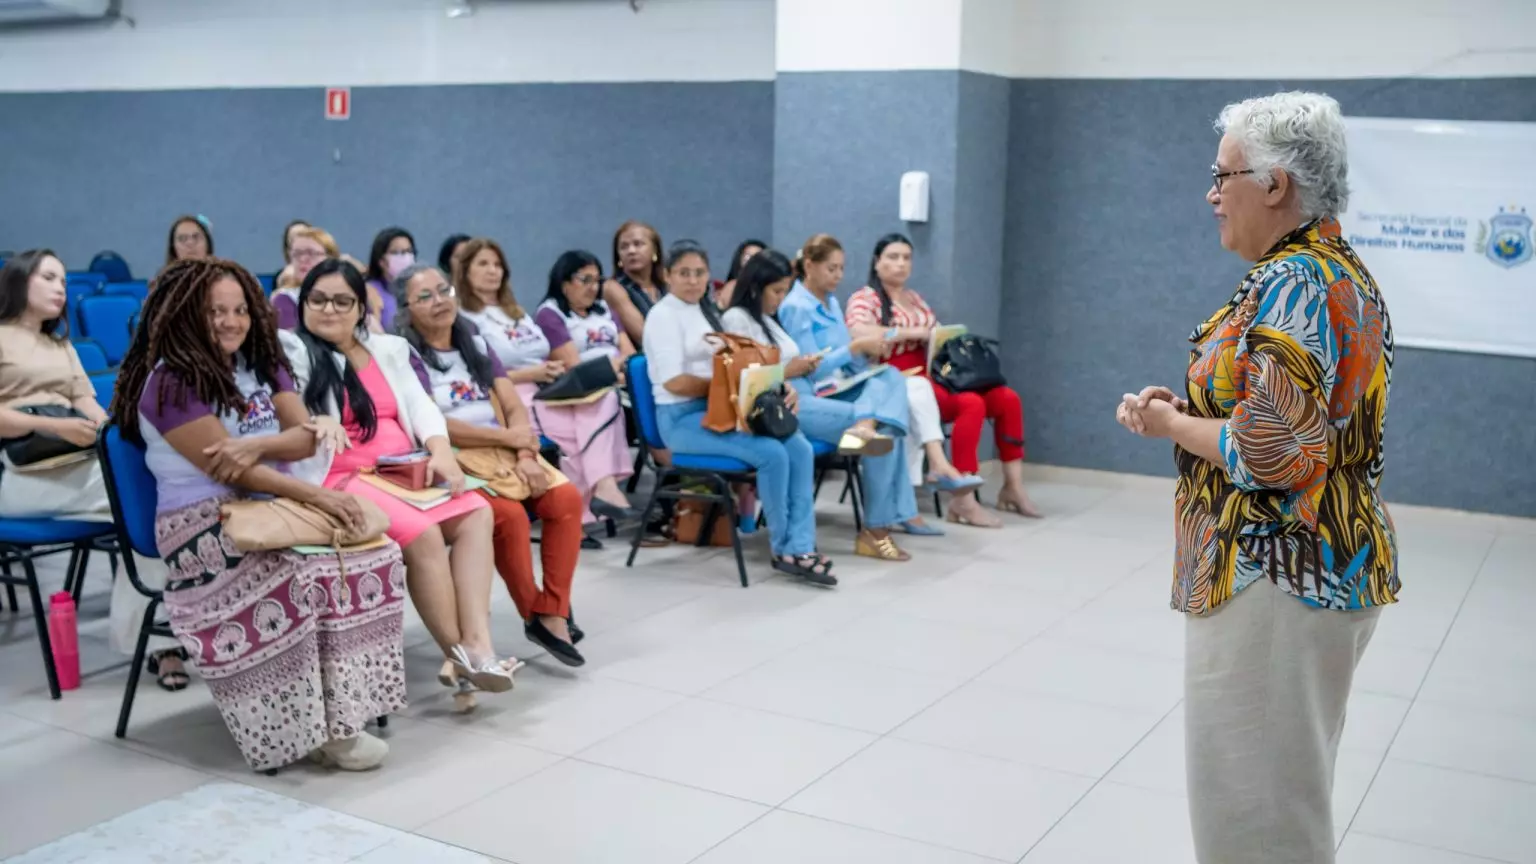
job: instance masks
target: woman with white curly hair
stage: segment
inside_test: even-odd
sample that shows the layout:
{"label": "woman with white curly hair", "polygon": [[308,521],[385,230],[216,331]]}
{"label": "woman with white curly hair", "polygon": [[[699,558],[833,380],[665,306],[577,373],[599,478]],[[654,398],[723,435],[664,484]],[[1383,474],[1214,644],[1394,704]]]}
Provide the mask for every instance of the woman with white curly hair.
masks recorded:
{"label": "woman with white curly hair", "polygon": [[1330,864],[1335,861],[1331,797],[1335,761],[1354,671],[1370,639],[1382,607],[1395,601],[1399,588],[1396,533],[1378,490],[1393,353],[1392,327],[1382,296],[1366,267],[1341,235],[1338,220],[1348,197],[1344,125],[1337,101],[1322,94],[1288,92],[1228,105],[1215,125],[1222,134],[1206,200],[1213,207],[1223,247],[1254,263],[1229,301],[1195,329],[1185,399],[1158,385],[1124,397],[1116,419],[1133,433],[1173,440],[1179,475],[1175,496],[1177,547],[1172,607],[1186,614],[1186,754],[1190,810],[1197,854],[1202,864]]}

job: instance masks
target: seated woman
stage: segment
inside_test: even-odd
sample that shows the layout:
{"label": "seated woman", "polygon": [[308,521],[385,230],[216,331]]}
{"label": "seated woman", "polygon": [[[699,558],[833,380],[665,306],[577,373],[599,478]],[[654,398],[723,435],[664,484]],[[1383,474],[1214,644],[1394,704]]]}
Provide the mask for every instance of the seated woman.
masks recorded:
{"label": "seated woman", "polygon": [[643,222],[632,220],[622,224],[614,235],[612,247],[613,278],[603,284],[602,298],[633,344],[643,344],[644,323],[652,308],[668,290],[663,267],[661,238],[654,228]]}
{"label": "seated woman", "polygon": [[[402,546],[410,597],[446,659],[438,680],[446,686],[503,692],[512,688],[516,663],[496,660],[489,629],[493,518],[489,507],[481,496],[464,495],[464,478],[450,446],[444,416],[422,386],[411,365],[411,346],[399,336],[367,333],[362,321],[367,295],[362,274],[348,262],[328,258],[309,272],[299,294],[304,311],[295,334],[284,334],[284,345],[308,411],[342,421],[347,440],[341,452],[323,451],[299,469],[304,477],[318,479],[326,488],[343,488],[376,502],[390,516],[389,536]],[[453,498],[424,512],[355,476],[375,466],[379,458],[422,450],[429,451],[428,476],[448,486]]]}
{"label": "seated woman", "polygon": [[468,234],[454,233],[445,238],[440,247],[437,260],[440,269],[445,273],[452,274],[455,270],[455,260],[458,252],[471,238]]}
{"label": "seated woman", "polygon": [[214,246],[210,228],[203,216],[183,215],[173,222],[167,240],[166,265],[189,258],[210,257],[214,254]]}
{"label": "seated woman", "polygon": [[[795,263],[798,280],[779,309],[778,319],[805,353],[827,352],[815,374],[816,378],[855,374],[885,356],[887,343],[877,334],[852,339],[835,291],[843,277],[845,257],[841,244],[829,234],[817,234],[805,242]],[[908,475],[914,486],[924,483],[923,461],[926,456],[929,470],[927,480],[947,492],[971,491],[984,484],[980,476],[963,474],[951,464],[945,452],[945,435],[933,390],[928,380],[920,376],[903,376],[909,407],[907,446]],[[900,526],[910,534],[938,536],[944,532],[916,518]]]}
{"label": "seated woman", "polygon": [[722,282],[712,284],[712,297],[717,309],[725,310],[731,308],[733,295],[741,270],[751,258],[768,246],[762,241],[748,238],[735,249],[726,279]]}
{"label": "seated woman", "polygon": [[400,710],[406,703],[402,634],[405,589],[399,548],[393,542],[363,551],[307,556],[290,550],[239,552],[224,531],[220,506],[256,493],[279,496],[311,505],[355,527],[364,517],[354,496],[295,479],[284,463],[312,455],[322,428],[308,425],[309,413],[295,391],[271,312],[255,279],[239,265],[213,258],[177,262],[160,273],[143,311],[144,338],[124,358],[112,410],[125,438],[143,443],[157,489],[156,541],[172,572],[163,595],[171,626],[205,680],[236,743],[253,770],[273,769],[308,756],[348,771],[376,767],[388,753],[388,744],[363,730],[369,719]]}
{"label": "seated woman", "polygon": [[[714,348],[706,337],[722,328],[712,309],[704,302],[709,285],[709,263],[704,249],[691,241],[679,241],[669,250],[666,263],[669,290],[647,317],[644,342],[661,435],[671,450],[688,454],[725,456],[748,463],[756,470],[758,492],[767,518],[774,569],[820,585],[837,585],[830,560],[816,551],[814,504],[814,455],[807,436],[799,431],[782,440],[739,432],[718,433],[702,427],[713,370]],[[793,406],[795,391],[789,390]]]}
{"label": "seated woman", "polygon": [[371,303],[377,298],[377,318],[381,332],[393,332],[397,301],[390,289],[393,280],[408,267],[415,263],[416,256],[414,239],[408,231],[399,227],[390,227],[382,230],[374,237],[366,273]]}
{"label": "seated woman", "polygon": [[[560,466],[583,497],[583,523],[593,523],[598,517],[622,520],[632,515],[630,504],[616,482],[632,473],[618,393],[611,393],[589,404],[555,405],[533,401],[540,385],[554,380],[582,358],[563,317],[555,310],[539,322],[519,305],[511,289],[504,253],[494,241],[482,238],[466,242],[457,261],[453,284],[464,287],[459,299],[466,317],[478,326],[491,351],[503,365],[529,413],[536,432],[554,441],[561,454]],[[592,316],[594,321],[607,326],[595,340],[582,333],[583,345],[618,344],[621,337],[612,319]],[[572,273],[559,278],[560,286],[582,274]],[[594,303],[589,299],[583,307],[590,310]],[[583,274],[592,277],[596,266]]]}
{"label": "seated woman", "polygon": [[[65,266],[51,250],[27,250],[9,259],[0,271],[0,439],[20,438],[35,432],[58,437],[84,449],[94,445],[98,428],[107,418],[72,344],[67,339]],[[7,456],[0,455],[0,518],[54,518],[108,522],[112,521],[100,465],[88,450],[79,462],[38,471],[17,472]],[[129,579],[114,581],[110,612],[110,638],[115,649],[132,654],[148,600],[134,589]],[[189,684],[180,647],[174,640],[151,636],[147,666],[164,690],[182,690]],[[138,558],[138,568],[145,582],[156,588],[163,586],[166,571],[161,561]]]}
{"label": "seated woman", "polygon": [[[479,491],[494,511],[495,563],[525,624],[525,635],[570,667],[585,664],[569,625],[571,588],[583,537],[581,492],[569,481],[554,486],[538,459],[539,442],[526,409],[496,355],[490,352],[485,337],[475,334],[476,325],[459,313],[459,306],[442,273],[432,265],[413,265],[398,275],[393,289],[402,312],[400,332],[417,352],[411,361],[421,382],[445,415],[450,442],[458,448],[502,448],[516,455],[516,470],[531,492],[525,502]],[[530,510],[541,522],[542,590],[534,575],[531,550]]]}
{"label": "seated woman", "polygon": [[[927,377],[929,339],[939,320],[916,291],[906,286],[911,273],[912,242],[898,233],[881,237],[875,248],[867,285],[850,297],[845,320],[854,336],[879,336],[889,343],[887,362],[900,369],[917,369],[920,376]],[[929,379],[944,422],[953,422],[952,448],[955,467],[971,476],[979,470],[979,448],[983,421],[992,420],[996,447],[1003,465],[1004,481],[996,503],[999,510],[1036,518],[1042,515],[1028,495],[1023,483],[1024,425],[1021,401],[1015,391],[1003,385],[982,393],[954,392]],[[1002,522],[986,511],[972,494],[956,495],[945,518],[954,523],[984,527],[1000,527]]]}
{"label": "seated woman", "polygon": [[891,530],[917,518],[916,503],[904,453],[907,416],[906,387],[901,375],[891,368],[829,399],[815,396],[817,372],[824,359],[822,353],[804,353],[776,319],[793,277],[793,267],[781,252],[764,248],[738,273],[731,307],[721,319],[726,331],[779,347],[784,374],[797,391],[799,428],[809,439],[837,443],[841,453],[861,456],[865,494],[865,527],[856,540],[855,554],[902,562],[911,559],[890,537]]}
{"label": "seated woman", "polygon": [[301,227],[291,227],[287,234],[289,264],[279,275],[278,283],[270,297],[270,301],[275,311],[278,328],[285,330],[294,330],[298,326],[300,318],[298,301],[299,289],[312,269],[322,261],[340,257],[339,248],[331,235],[323,229],[305,225]]}

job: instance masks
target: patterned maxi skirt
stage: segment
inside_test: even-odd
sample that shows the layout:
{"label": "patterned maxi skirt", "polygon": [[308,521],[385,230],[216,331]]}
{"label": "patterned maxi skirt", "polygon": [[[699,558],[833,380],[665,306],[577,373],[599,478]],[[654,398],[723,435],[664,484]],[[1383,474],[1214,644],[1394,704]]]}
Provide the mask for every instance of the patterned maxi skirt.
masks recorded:
{"label": "patterned maxi skirt", "polygon": [[344,562],[335,555],[303,555],[287,550],[240,553],[223,534],[218,509],[225,499],[211,499],[157,516],[157,542],[170,570],[164,601],[174,633],[207,683],[226,724],[247,762],[256,770],[275,768],[300,760],[329,739],[356,736],[368,721],[406,706],[402,634],[406,573],[397,544],[345,555]]}

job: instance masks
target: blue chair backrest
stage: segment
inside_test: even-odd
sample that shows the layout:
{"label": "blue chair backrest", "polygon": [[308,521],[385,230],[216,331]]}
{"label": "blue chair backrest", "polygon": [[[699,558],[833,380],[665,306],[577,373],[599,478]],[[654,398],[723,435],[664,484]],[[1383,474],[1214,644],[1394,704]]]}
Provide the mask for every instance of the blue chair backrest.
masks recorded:
{"label": "blue chair backrest", "polygon": [[654,450],[667,449],[659,430],[652,383],[649,376],[647,359],[644,355],[638,354],[629,358],[627,372],[627,385],[635,418],[643,439],[647,446]]}
{"label": "blue chair backrest", "polygon": [[109,283],[132,281],[131,271],[126,261],[116,251],[102,250],[90,261],[89,271],[102,274]]}
{"label": "blue chair backrest", "polygon": [[133,550],[146,557],[156,559],[160,558],[155,529],[157,494],[155,478],[147,468],[145,449],[124,439],[118,426],[112,422],[103,432],[98,445],[98,452],[103,468],[114,521],[123,529]]}
{"label": "blue chair backrest", "polygon": [[116,365],[126,353],[131,341],[131,322],[140,309],[140,301],[130,296],[101,294],[81,298],[78,312],[80,327],[83,334],[99,343],[107,355],[109,363]]}
{"label": "blue chair backrest", "polygon": [[66,274],[66,283],[79,283],[90,286],[90,293],[98,292],[109,281],[106,275],[98,272],[84,271],[75,271]]}
{"label": "blue chair backrest", "polygon": [[275,281],[277,274],[266,274],[257,276],[258,281],[261,286],[264,293],[270,297],[275,287]]}
{"label": "blue chair backrest", "polygon": [[138,300],[141,305],[147,300],[148,286],[146,280],[125,280],[110,282],[103,287],[101,294],[110,295],[131,296]]}
{"label": "blue chair backrest", "polygon": [[115,388],[115,384],[118,374],[115,369],[90,374],[89,378],[96,392],[96,400],[103,409],[109,411]]}
{"label": "blue chair backrest", "polygon": [[79,316],[79,304],[86,297],[94,295],[99,292],[104,282],[100,280],[100,274],[72,274],[66,275],[66,318],[72,335],[79,336],[83,334]]}
{"label": "blue chair backrest", "polygon": [[73,345],[82,367],[88,373],[93,373],[109,369],[112,365],[108,360],[105,352],[99,343],[87,338],[73,340]]}

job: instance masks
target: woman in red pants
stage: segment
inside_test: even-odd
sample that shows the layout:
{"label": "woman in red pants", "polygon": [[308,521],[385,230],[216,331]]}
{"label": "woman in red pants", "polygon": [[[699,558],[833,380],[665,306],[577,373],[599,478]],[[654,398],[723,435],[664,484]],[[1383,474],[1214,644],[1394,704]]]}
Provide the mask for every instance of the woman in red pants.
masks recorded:
{"label": "woman in red pants", "polygon": [[[918,293],[906,285],[911,273],[912,244],[904,235],[890,233],[876,243],[867,286],[852,294],[846,306],[846,322],[854,338],[875,335],[887,341],[887,363],[902,370],[915,369],[927,377],[929,337],[939,321]],[[997,500],[997,510],[1038,518],[1041,514],[1028,495],[1023,482],[1024,426],[1021,400],[1015,390],[1003,385],[984,392],[954,392],[933,381],[932,388],[942,421],[953,424],[950,455],[956,468],[970,475],[978,471],[978,452],[984,420],[992,421],[997,452],[1004,468],[1004,483]],[[954,498],[946,518],[952,522],[983,527],[1000,527],[1001,522],[969,494]]]}

